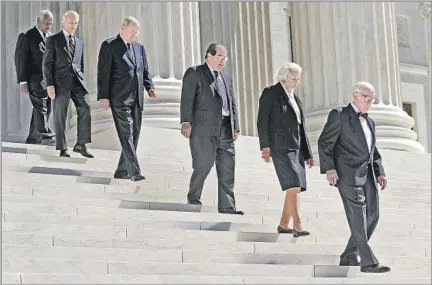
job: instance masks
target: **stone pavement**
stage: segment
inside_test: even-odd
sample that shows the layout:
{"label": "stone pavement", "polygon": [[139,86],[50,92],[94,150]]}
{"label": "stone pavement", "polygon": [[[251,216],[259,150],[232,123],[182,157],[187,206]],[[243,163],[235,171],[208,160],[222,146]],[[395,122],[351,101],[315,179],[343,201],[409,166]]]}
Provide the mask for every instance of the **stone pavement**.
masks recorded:
{"label": "stone pavement", "polygon": [[[92,149],[96,159],[87,159],[71,152],[72,158],[59,158],[52,147],[2,142],[2,273],[3,284],[243,284],[351,284],[356,283],[431,284],[431,189],[430,154],[414,154],[392,151],[382,151],[389,180],[389,190],[380,193],[381,215],[378,227],[371,241],[374,250],[382,263],[391,266],[391,273],[379,275],[359,273],[359,268],[338,266],[339,256],[349,237],[348,227],[338,192],[327,184],[317,167],[308,170],[309,190],[300,195],[304,228],[312,232],[310,237],[294,238],[290,235],[279,235],[276,231],[283,199],[272,164],[261,161],[256,138],[241,137],[236,144],[237,151],[236,196],[238,209],[246,212],[244,216],[218,214],[215,170],[210,175],[203,191],[202,206],[186,205],[186,193],[191,170],[191,162],[187,140],[181,137],[178,130],[143,128],[138,154],[146,180],[138,182],[113,180],[112,176],[120,153],[115,150]],[[116,143],[117,137],[105,135],[105,149]]]}

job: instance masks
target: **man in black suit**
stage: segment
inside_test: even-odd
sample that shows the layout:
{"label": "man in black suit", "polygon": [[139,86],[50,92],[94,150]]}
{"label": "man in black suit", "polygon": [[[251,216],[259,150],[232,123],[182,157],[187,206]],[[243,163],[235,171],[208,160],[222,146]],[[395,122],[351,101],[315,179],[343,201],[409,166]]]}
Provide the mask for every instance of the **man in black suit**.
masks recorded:
{"label": "man in black suit", "polygon": [[48,122],[51,112],[51,99],[47,97],[47,92],[43,88],[41,84],[43,79],[42,70],[42,59],[47,39],[53,23],[53,14],[48,10],[41,10],[37,19],[36,25],[25,33],[20,33],[16,44],[15,53],[15,65],[18,84],[20,84],[20,93],[23,95],[28,95],[33,106],[33,110],[30,124],[29,133],[25,143],[33,144],[54,145],[54,133],[48,128]]}
{"label": "man in black suit", "polygon": [[208,48],[205,56],[206,62],[201,65],[188,68],[183,77],[180,112],[181,120],[181,132],[183,136],[190,139],[190,147],[193,163],[193,173],[190,180],[190,186],[187,198],[189,204],[201,205],[200,199],[205,181],[215,162],[218,179],[218,209],[219,213],[239,214],[243,215],[245,213],[236,210],[234,193],[235,153],[234,143],[239,136],[239,123],[232,83],[227,73],[223,72],[227,58],[227,49],[220,44],[213,43]]}
{"label": "man in black suit", "polygon": [[[382,191],[386,188],[387,182],[381,160],[381,156],[376,146],[375,123],[367,114],[372,104],[375,100],[375,93],[374,88],[369,82],[357,82],[353,89],[353,102],[346,107],[334,109],[330,112],[326,123],[318,141],[318,145],[321,173],[326,175],[330,184],[338,188],[341,196],[351,232],[351,236],[345,250],[341,255],[340,266],[361,266],[361,272],[382,273],[390,271],[389,267],[380,264],[368,243],[377,225],[379,217],[378,187],[376,181],[380,184]],[[360,263],[357,256],[360,255]]]}
{"label": "man in black suit", "polygon": [[54,118],[54,127],[56,135],[56,149],[60,151],[60,157],[70,157],[67,151],[66,132],[66,120],[71,98],[77,110],[77,143],[72,150],[88,158],[94,158],[88,151],[86,144],[91,142],[91,124],[90,101],[88,91],[84,79],[84,57],[83,52],[84,46],[83,42],[74,35],[79,23],[79,15],[77,12],[70,10],[63,15],[63,30],[60,32],[48,38],[45,52],[43,56],[43,76],[48,95],[53,100]]}
{"label": "man in black suit", "polygon": [[101,45],[98,60],[97,84],[98,88],[97,98],[101,103],[103,109],[106,110],[110,107],[122,149],[120,159],[113,178],[120,179],[130,179],[135,182],[146,178],[141,173],[136,152],[141,128],[142,117],[142,113],[144,105],[144,88],[147,91],[150,97],[156,97],[155,89],[150,74],[145,50],[144,46],[134,40],[139,34],[140,24],[134,17],[128,17],[123,20],[120,33],[116,36],[106,40]]}

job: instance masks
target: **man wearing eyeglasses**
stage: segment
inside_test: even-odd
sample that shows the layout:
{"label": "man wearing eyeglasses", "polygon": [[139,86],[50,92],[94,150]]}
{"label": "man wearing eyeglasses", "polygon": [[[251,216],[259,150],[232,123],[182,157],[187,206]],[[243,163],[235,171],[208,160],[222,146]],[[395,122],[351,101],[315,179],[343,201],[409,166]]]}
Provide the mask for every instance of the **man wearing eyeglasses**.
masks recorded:
{"label": "man wearing eyeglasses", "polygon": [[379,198],[377,181],[382,190],[386,189],[387,182],[381,160],[381,156],[376,146],[375,123],[367,114],[375,100],[375,89],[369,82],[357,82],[353,88],[353,101],[346,107],[333,109],[329,114],[327,121],[319,138],[318,145],[321,175],[325,173],[330,184],[337,187],[341,196],[351,232],[351,236],[345,250],[341,255],[340,266],[361,266],[361,272],[372,273],[382,273],[390,271],[389,267],[381,265],[368,243],[377,225],[379,217]]}
{"label": "man wearing eyeglasses", "polygon": [[187,200],[189,204],[202,205],[200,200],[204,183],[215,162],[218,179],[218,213],[237,214],[244,215],[242,211],[236,210],[234,192],[235,152],[234,143],[237,139],[239,134],[239,123],[232,81],[227,73],[223,72],[227,58],[227,50],[222,44],[212,43],[208,48],[205,55],[205,64],[188,68],[183,77],[180,114],[181,120],[181,132],[184,137],[189,139],[193,166],[193,173],[191,177]]}

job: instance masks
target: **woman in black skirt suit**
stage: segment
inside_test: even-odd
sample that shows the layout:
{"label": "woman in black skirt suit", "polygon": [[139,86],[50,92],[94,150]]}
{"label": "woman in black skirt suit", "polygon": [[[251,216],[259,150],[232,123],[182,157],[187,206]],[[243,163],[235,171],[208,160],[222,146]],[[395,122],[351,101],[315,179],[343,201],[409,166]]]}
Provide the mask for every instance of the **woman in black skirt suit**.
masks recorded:
{"label": "woman in black skirt suit", "polygon": [[[286,194],[285,200],[280,223],[277,229],[279,233],[292,233],[294,237],[310,235],[308,231],[303,230],[298,210],[298,193],[307,190],[305,163],[311,167],[314,163],[311,150],[304,123],[304,118],[301,101],[294,93],[300,79],[302,69],[298,64],[292,63],[288,63],[280,68],[278,74],[277,83],[264,89],[260,98],[257,126],[261,150],[263,159],[267,161],[272,157],[275,169],[282,189]],[[291,217],[293,220],[293,227],[289,229],[289,224]]]}

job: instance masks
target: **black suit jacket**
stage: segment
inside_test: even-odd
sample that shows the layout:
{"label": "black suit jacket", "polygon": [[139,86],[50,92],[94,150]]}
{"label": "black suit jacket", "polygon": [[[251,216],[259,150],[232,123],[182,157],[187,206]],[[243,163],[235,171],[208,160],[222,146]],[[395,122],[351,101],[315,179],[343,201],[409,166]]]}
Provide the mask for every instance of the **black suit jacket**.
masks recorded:
{"label": "black suit jacket", "polygon": [[[222,99],[215,86],[215,79],[208,66],[207,63],[198,66],[194,66],[187,69],[183,77],[182,91],[181,96],[180,119],[180,123],[189,122],[192,126],[192,135],[204,136],[209,135],[219,136],[222,124]],[[229,109],[231,122],[232,134],[240,132],[238,115],[235,97],[231,80],[226,72],[220,72],[228,93]]]}
{"label": "black suit jacket", "polygon": [[312,152],[310,146],[309,140],[306,133],[305,121],[302,108],[302,104],[298,96],[294,94],[294,97],[300,110],[302,124],[298,125],[296,114],[281,83],[279,82],[276,84],[265,88],[262,92],[259,102],[259,106],[257,123],[257,127],[260,145],[261,150],[268,147],[271,149],[301,149],[305,160],[312,158]]}
{"label": "black suit jacket", "polygon": [[74,74],[78,79],[88,94],[88,90],[84,78],[84,57],[83,53],[84,47],[84,43],[75,36],[75,54],[72,62],[71,63],[68,57],[68,52],[67,41],[62,30],[60,32],[49,37],[46,44],[46,49],[43,56],[42,70],[43,72],[43,84],[45,88],[49,86],[55,86],[56,90],[58,88],[68,89],[72,86]]}
{"label": "black suit jacket", "polygon": [[373,141],[371,152],[369,153],[367,142],[362,128],[360,120],[355,110],[354,110],[350,103],[348,106],[334,109],[330,112],[326,123],[318,141],[318,145],[321,175],[334,168],[337,171],[340,181],[348,185],[357,186],[363,186],[366,181],[369,167],[372,167],[375,182],[377,177],[385,174],[381,161],[381,155],[376,147],[375,124],[373,120],[368,117],[367,119],[372,131]]}
{"label": "black suit jacket", "polygon": [[[45,44],[41,35],[38,30],[35,26],[27,31],[26,33],[20,33],[17,40],[14,57],[15,61],[15,65],[17,78],[17,83],[23,82],[27,82],[30,88],[35,89],[39,89],[41,88],[40,84],[43,80],[42,69],[42,60],[45,47]],[[36,85],[38,86],[31,86]]]}
{"label": "black suit jacket", "polygon": [[131,43],[134,53],[134,60],[127,54],[127,47],[125,43],[119,35],[104,41],[101,45],[98,58],[97,73],[97,99],[109,99],[112,107],[118,106],[131,105],[135,100],[135,94],[132,92],[137,90],[139,105],[142,109],[144,105],[144,88],[148,91],[154,87],[150,74],[145,50],[144,46],[136,42]]}

